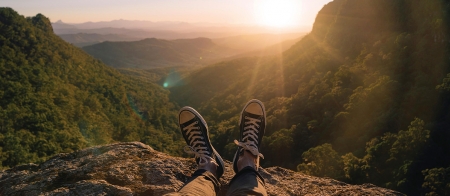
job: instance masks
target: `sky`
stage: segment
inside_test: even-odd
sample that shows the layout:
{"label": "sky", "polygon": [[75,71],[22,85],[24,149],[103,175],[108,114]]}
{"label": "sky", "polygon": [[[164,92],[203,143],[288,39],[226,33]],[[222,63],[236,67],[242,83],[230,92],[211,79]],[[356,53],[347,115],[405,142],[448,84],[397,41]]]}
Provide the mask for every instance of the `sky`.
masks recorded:
{"label": "sky", "polygon": [[0,7],[11,7],[20,14],[26,16],[33,16],[40,13],[50,18],[53,23],[60,19],[66,23],[75,23],[107,21],[122,19],[127,20],[166,21],[180,21],[193,23],[197,22],[218,23],[243,24],[251,24],[273,26],[312,26],[317,12],[326,4],[333,0],[1,0]]}

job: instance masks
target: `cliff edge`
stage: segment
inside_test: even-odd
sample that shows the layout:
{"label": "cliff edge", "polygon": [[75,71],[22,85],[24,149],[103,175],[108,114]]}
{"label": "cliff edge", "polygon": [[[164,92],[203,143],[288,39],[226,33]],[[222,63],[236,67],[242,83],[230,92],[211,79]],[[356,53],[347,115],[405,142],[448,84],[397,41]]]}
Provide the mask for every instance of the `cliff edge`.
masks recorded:
{"label": "cliff edge", "polygon": [[[93,147],[67,154],[60,154],[39,165],[33,164],[21,165],[8,170],[0,171],[0,195],[159,195],[178,190],[195,170],[196,165],[192,158],[190,159],[175,157],[159,152],[144,144],[136,142],[118,143]],[[368,184],[360,185],[352,185],[328,178],[320,178],[306,175],[279,167],[272,167],[259,170],[266,181],[266,187],[269,195],[404,195],[400,193]],[[231,163],[227,160],[225,172],[221,179],[222,187],[220,195],[225,195],[227,188],[227,184],[234,174]]]}

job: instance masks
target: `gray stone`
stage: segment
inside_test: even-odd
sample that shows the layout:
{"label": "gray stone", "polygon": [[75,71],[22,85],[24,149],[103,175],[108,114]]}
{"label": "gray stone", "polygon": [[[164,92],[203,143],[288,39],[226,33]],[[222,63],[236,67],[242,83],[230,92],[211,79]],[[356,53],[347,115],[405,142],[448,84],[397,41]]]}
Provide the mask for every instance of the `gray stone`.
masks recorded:
{"label": "gray stone", "polygon": [[[66,196],[79,195],[117,195],[121,196],[136,195],[160,195],[178,190],[189,178],[196,168],[195,162],[191,159],[175,157],[156,151],[144,144],[136,142],[120,143],[94,147],[67,154],[60,154],[39,165],[33,164],[28,164],[15,167],[8,170],[0,171],[0,195],[62,195]],[[331,179],[309,176],[279,167],[261,169],[260,173],[266,180],[266,187],[269,195],[403,195],[403,194],[369,184],[359,185],[352,185]],[[225,173],[220,180],[222,185],[220,195],[224,195],[228,187],[228,183],[234,175],[231,162],[225,160]]]}

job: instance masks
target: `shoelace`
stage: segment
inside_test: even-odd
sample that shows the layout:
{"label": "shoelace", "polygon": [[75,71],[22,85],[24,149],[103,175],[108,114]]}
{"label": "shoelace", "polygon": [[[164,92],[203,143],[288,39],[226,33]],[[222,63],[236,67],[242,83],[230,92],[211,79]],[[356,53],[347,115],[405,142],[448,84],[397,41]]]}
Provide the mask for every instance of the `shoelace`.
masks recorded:
{"label": "shoelace", "polygon": [[[215,160],[211,158],[210,154],[207,150],[206,144],[203,137],[201,135],[200,127],[195,125],[199,124],[197,120],[183,129],[188,137],[188,138],[190,145],[188,145],[184,147],[184,151],[189,154],[194,154],[196,159],[199,158],[200,160],[198,164],[201,166],[205,165],[208,161],[208,160],[218,166],[218,165]],[[198,139],[200,140],[195,140]]]}
{"label": "shoelace", "polygon": [[259,159],[262,158],[264,159],[264,157],[260,152],[259,154],[258,148],[255,142],[259,141],[258,140],[258,135],[256,135],[260,132],[256,129],[260,127],[257,123],[261,123],[261,120],[245,116],[246,121],[244,125],[244,129],[242,141],[246,141],[244,142],[240,142],[236,140],[233,140],[235,144],[241,147],[245,150],[247,150],[257,157],[256,162],[256,169],[260,168],[259,167]]}

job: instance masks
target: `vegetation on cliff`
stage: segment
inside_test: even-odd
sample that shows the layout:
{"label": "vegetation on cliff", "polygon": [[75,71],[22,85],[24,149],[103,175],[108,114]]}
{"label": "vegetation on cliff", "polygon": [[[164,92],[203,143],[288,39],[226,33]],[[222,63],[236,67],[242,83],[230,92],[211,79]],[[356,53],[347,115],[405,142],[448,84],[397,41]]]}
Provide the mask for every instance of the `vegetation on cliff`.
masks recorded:
{"label": "vegetation on cliff", "polygon": [[57,153],[74,151],[88,146],[109,143],[115,141],[140,141],[151,145],[156,149],[178,155],[182,153],[178,145],[182,144],[178,132],[174,105],[168,101],[168,91],[153,83],[125,76],[88,55],[80,49],[65,42],[53,33],[49,19],[40,14],[33,17],[25,18],[9,8],[0,8],[0,167],[10,167],[19,164],[34,162],[38,163]]}

